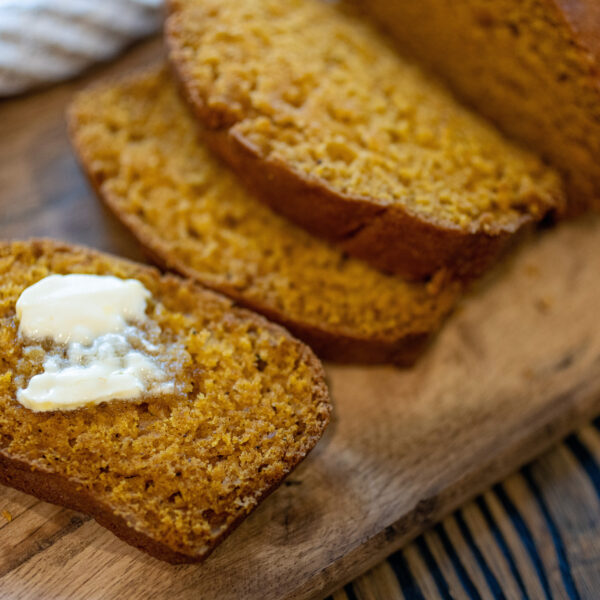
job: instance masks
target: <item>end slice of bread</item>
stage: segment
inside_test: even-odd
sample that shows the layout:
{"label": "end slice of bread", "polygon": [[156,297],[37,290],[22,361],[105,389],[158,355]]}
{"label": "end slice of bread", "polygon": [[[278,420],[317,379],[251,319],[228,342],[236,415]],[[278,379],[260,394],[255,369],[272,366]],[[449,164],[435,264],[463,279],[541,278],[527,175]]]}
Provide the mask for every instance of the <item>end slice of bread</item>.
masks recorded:
{"label": "end slice of bread", "polygon": [[570,213],[591,207],[600,208],[600,43],[600,3],[594,0],[498,0],[491,2],[471,0],[455,3],[438,0],[357,0],[387,28],[406,51],[436,70],[463,98],[507,133],[543,155],[566,177]]}
{"label": "end slice of bread", "polygon": [[213,156],[165,70],[158,68],[128,79],[81,92],[69,110],[70,134],[82,163],[99,195],[158,263],[189,276],[276,320],[310,344],[321,357],[340,361],[412,363],[460,297],[461,285],[441,273],[429,283],[414,283],[383,274],[309,234],[274,213],[242,187],[236,177]]}
{"label": "end slice of bread", "polygon": [[[49,501],[87,513],[127,542],[156,557],[173,563],[202,561],[226,535],[258,505],[309,452],[321,436],[329,420],[331,410],[322,367],[308,347],[291,337],[284,329],[248,311],[234,307],[230,300],[173,275],[162,276],[154,269],[82,248],[48,241],[0,243],[0,482]],[[168,395],[144,397],[143,402],[117,400],[71,411],[33,412],[16,401],[16,390],[42,369],[44,348],[27,353],[18,331],[14,304],[24,288],[53,273],[88,273],[138,279],[153,294],[146,311],[149,319],[160,328],[160,343],[179,346],[175,392]]]}
{"label": "end slice of bread", "polygon": [[515,232],[564,204],[560,178],[536,157],[507,141],[488,123],[459,104],[449,92],[413,64],[396,53],[383,34],[341,3],[311,0],[172,0],[165,30],[170,59],[186,97],[200,120],[211,130],[212,146],[236,171],[249,187],[273,208],[314,233],[340,244],[343,249],[384,271],[418,279],[445,268],[466,279],[479,274],[490,264]]}

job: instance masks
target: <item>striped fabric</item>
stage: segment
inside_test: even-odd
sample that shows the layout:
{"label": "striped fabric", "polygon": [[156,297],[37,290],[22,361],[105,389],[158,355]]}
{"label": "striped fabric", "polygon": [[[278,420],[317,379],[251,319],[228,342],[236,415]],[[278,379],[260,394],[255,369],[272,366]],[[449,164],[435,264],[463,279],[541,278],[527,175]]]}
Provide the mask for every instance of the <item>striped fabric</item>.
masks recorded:
{"label": "striped fabric", "polygon": [[94,63],[111,58],[132,41],[159,30],[163,0],[0,0],[0,97],[10,96],[42,85],[72,77]]}
{"label": "striped fabric", "polygon": [[378,566],[331,596],[326,600],[418,600],[464,598],[475,599],[542,599],[565,598],[571,600],[600,598],[600,417],[594,423],[566,439],[563,444],[465,506]]}

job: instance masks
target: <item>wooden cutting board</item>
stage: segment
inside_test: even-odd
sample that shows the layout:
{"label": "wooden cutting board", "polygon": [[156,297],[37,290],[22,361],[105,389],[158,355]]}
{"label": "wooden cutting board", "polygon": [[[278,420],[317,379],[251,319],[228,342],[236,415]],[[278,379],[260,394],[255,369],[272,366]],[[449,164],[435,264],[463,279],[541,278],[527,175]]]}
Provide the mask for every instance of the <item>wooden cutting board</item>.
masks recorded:
{"label": "wooden cutting board", "polygon": [[[204,565],[173,566],[154,560],[126,545],[84,515],[40,502],[28,495],[0,487],[0,598],[248,599],[319,598],[370,567],[467,499],[501,478],[600,411],[600,221],[592,218],[547,232],[528,243],[464,302],[422,361],[413,370],[326,365],[336,415],[323,441],[290,479],[223,543]],[[54,236],[136,258],[142,258],[128,234],[98,205],[77,166],[66,139],[63,111],[74,90],[101,74],[98,70],[82,80],[0,105],[0,237]],[[137,48],[117,64],[99,71],[115,73],[148,61],[162,52],[156,42]]]}

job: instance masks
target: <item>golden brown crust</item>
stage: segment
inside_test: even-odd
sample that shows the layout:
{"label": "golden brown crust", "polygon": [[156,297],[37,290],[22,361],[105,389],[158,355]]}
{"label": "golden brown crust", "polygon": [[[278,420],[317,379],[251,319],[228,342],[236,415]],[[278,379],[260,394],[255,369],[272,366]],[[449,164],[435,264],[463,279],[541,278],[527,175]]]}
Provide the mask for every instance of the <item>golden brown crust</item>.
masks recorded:
{"label": "golden brown crust", "polygon": [[320,178],[312,178],[289,164],[267,156],[235,126],[244,116],[245,107],[213,101],[208,107],[177,39],[181,25],[178,19],[181,3],[171,0],[165,31],[171,66],[186,101],[203,125],[209,129],[207,136],[212,149],[227,162],[253,192],[273,209],[313,233],[336,244],[351,255],[361,258],[383,272],[400,275],[408,279],[421,280],[443,269],[464,280],[470,280],[481,274],[499,255],[515,233],[540,219],[544,212],[560,205],[562,201],[560,189],[556,191],[556,196],[535,215],[524,210],[516,220],[497,224],[492,218],[483,227],[479,224],[466,227],[445,225],[408,210],[401,203],[383,204],[376,198],[360,197],[341,192]]}
{"label": "golden brown crust", "polygon": [[[214,539],[210,547],[200,556],[192,556],[178,552],[128,525],[124,519],[92,495],[75,481],[48,471],[41,470],[27,462],[8,455],[0,449],[0,483],[36,497],[44,501],[66,507],[89,515],[99,524],[130,545],[156,558],[173,564],[198,563],[207,559],[217,546],[237,528],[257,507],[264,500],[280,486],[284,480],[308,455],[312,449],[311,447],[305,454],[289,465],[285,474],[258,497],[255,505],[248,514],[242,514]],[[328,395],[325,385],[318,392],[323,402],[327,402]],[[328,426],[328,418],[323,425],[323,430]]]}
{"label": "golden brown crust", "polygon": [[299,448],[286,454],[280,477],[269,479],[269,484],[255,495],[255,502],[249,511],[239,511],[239,515],[207,543],[195,551],[180,552],[167,542],[147,534],[144,530],[129,523],[118,512],[118,506],[112,506],[97,496],[75,476],[54,471],[39,460],[29,460],[18,454],[12,454],[8,446],[0,447],[0,483],[10,486],[50,502],[62,505],[88,514],[123,540],[157,558],[173,563],[202,562],[212,551],[260,502],[280,485],[283,480],[307,455],[321,436],[329,421],[331,410],[323,367],[310,348],[293,338],[281,327],[268,321],[259,315],[234,306],[230,300],[199,286],[190,280],[186,281],[172,275],[160,276],[156,269],[81,247],[43,239],[26,242],[0,243],[0,253],[6,254],[12,247],[28,245],[37,256],[59,253],[77,252],[92,263],[96,257],[115,261],[121,268],[124,264],[132,277],[159,279],[169,287],[184,285],[196,293],[200,301],[219,305],[231,314],[275,335],[284,336],[297,346],[298,362],[306,364],[311,374],[312,388],[312,401],[315,407],[319,407],[319,418],[315,419],[316,427]]}
{"label": "golden brown crust", "polygon": [[111,531],[121,539],[133,546],[157,558],[174,564],[184,562],[190,562],[189,557],[177,552],[128,526],[123,518],[111,511],[109,507],[102,504],[88,492],[72,480],[67,479],[51,472],[47,472],[34,468],[28,463],[15,457],[9,456],[0,449],[0,483],[37,497],[44,501],[63,506],[92,516],[98,523]]}
{"label": "golden brown crust", "polygon": [[210,130],[205,134],[210,147],[231,166],[248,188],[275,210],[314,234],[335,243],[351,255],[360,257],[378,270],[418,280],[423,279],[442,269],[448,269],[459,278],[469,280],[483,273],[505,247],[512,235],[533,222],[532,215],[524,215],[520,222],[498,230],[470,232],[459,228],[445,228],[410,214],[397,204],[383,207],[368,200],[342,196],[320,181],[315,182],[293,171],[288,165],[263,158],[258,150],[239,134],[231,130]]}
{"label": "golden brown crust", "polygon": [[216,537],[210,548],[200,556],[190,556],[174,550],[168,546],[129,526],[125,520],[72,480],[53,473],[40,470],[30,464],[15,457],[8,456],[0,449],[0,483],[36,497],[44,501],[66,507],[89,515],[98,523],[127,543],[155,558],[174,564],[202,562],[207,559],[217,546],[239,526],[251,512],[283,483],[284,478],[296,468],[309,453],[311,448],[294,463],[290,465],[282,479],[278,480],[259,497],[256,504],[249,513],[240,515],[230,526]]}

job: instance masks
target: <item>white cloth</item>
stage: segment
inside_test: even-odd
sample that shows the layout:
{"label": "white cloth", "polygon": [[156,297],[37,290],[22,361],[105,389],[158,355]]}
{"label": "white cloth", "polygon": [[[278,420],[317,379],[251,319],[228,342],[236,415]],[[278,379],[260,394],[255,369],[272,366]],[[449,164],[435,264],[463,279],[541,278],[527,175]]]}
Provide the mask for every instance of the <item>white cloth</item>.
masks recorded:
{"label": "white cloth", "polygon": [[160,27],[162,14],[162,0],[0,0],[0,97],[23,92],[34,87],[74,76],[93,63],[113,57],[128,43],[157,31]]}

